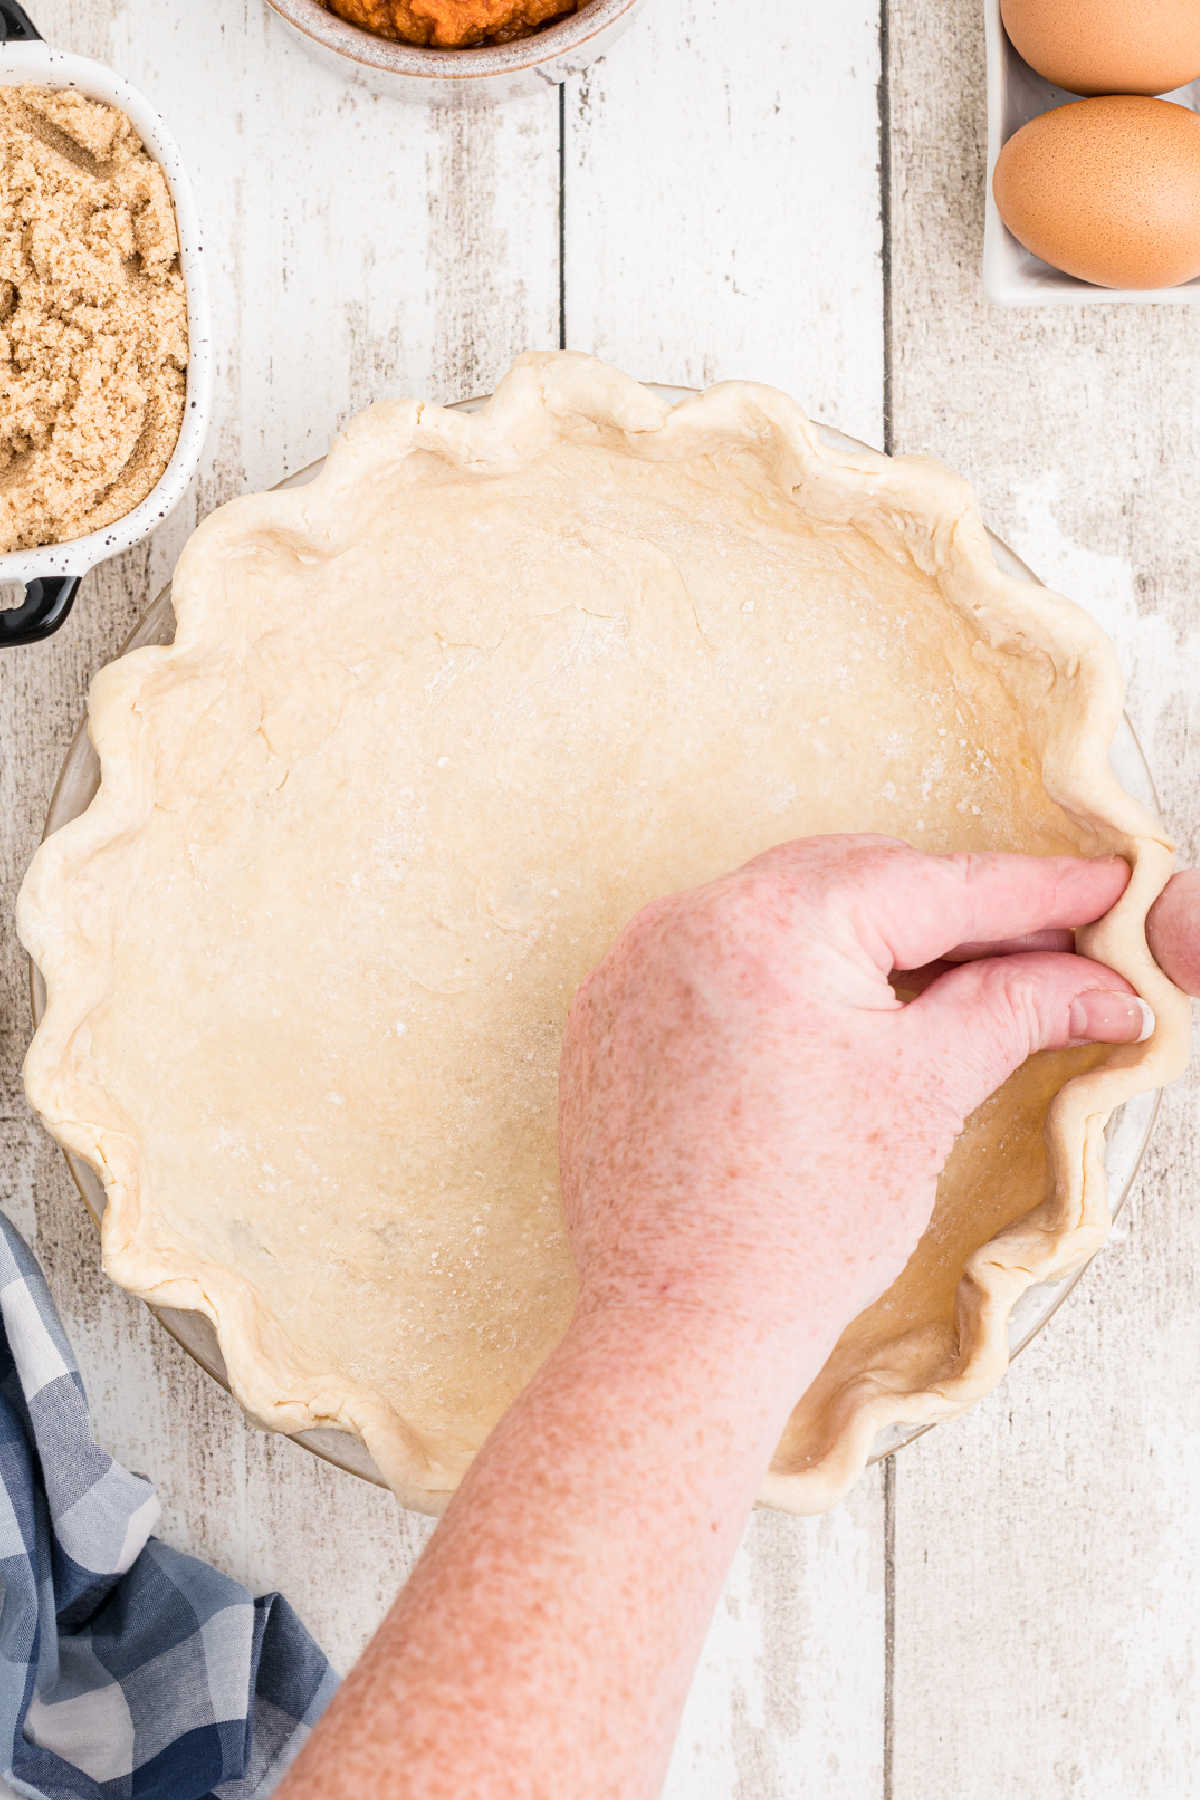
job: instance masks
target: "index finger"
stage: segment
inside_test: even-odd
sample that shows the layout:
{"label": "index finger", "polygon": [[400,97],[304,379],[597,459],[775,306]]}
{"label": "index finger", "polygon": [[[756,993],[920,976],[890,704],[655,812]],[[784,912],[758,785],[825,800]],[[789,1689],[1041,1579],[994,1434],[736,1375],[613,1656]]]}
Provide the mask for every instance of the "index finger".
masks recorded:
{"label": "index finger", "polygon": [[881,860],[878,878],[864,885],[856,910],[866,943],[874,934],[890,968],[904,971],[919,968],[965,946],[978,947],[1007,943],[1041,933],[1075,930],[1103,916],[1115,904],[1128,883],[1130,871],[1124,860],[1116,856],[1094,859],[991,853],[933,857],[911,851]]}

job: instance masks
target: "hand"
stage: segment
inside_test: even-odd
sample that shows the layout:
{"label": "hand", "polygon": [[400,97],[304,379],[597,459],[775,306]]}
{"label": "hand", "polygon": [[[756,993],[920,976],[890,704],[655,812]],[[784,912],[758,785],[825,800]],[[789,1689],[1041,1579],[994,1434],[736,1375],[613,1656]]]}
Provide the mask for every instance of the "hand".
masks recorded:
{"label": "hand", "polygon": [[[706,888],[657,903],[635,919],[575,999],[563,1049],[560,1146],[564,1193],[581,1279],[581,1307],[565,1337],[484,1446],[393,1612],[284,1783],[289,1800],[453,1800],[468,1795],[569,1794],[576,1800],[657,1793],[695,1656],[742,1524],[796,1394],[814,1378],[838,1330],[897,1274],[928,1218],[938,1169],[965,1116],[1033,1049],[1091,1039],[1118,1041],[1141,1034],[1142,1006],[1113,972],[1069,954],[1072,931],[1110,908],[1129,878],[1125,863],[997,857],[933,859],[885,839],[831,838],[784,846]],[[1014,953],[937,972],[929,963],[983,945]],[[921,967],[923,992],[902,1006],[887,976]]]}
{"label": "hand", "polygon": [[[930,1217],[938,1172],[967,1117],[1032,1052],[1092,1041],[1129,1042],[1142,1036],[1149,1012],[1113,971],[1064,951],[1073,930],[1105,914],[1127,885],[1125,862],[995,856],[928,857],[890,839],[835,836],[786,844],[706,887],[654,903],[633,921],[576,996],[566,1033],[560,1088],[560,1150],[564,1199],[581,1282],[581,1308],[688,1309],[808,1352],[815,1331],[831,1339],[898,1276]],[[953,956],[957,949],[1013,948],[934,975],[917,998],[903,1005],[888,978]]]}

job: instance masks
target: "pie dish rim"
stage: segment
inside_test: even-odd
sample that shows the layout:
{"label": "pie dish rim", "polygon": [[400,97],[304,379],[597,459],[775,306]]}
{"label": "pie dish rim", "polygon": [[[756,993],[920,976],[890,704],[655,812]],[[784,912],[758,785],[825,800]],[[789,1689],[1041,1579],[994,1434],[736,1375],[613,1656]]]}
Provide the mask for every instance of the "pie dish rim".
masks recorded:
{"label": "pie dish rim", "polygon": [[[1043,1327],[1090,1261],[1089,1255],[1067,1276],[1050,1282],[1051,1296],[1044,1312],[1013,1342],[1010,1334],[1007,1362]],[[1131,1167],[1116,1196],[1115,1213],[1126,1197],[1152,1130],[1158,1102],[1158,1090],[1148,1090],[1126,1106],[1141,1100],[1146,1102],[1144,1129]],[[229,1381],[210,1361],[163,1313],[178,1314],[178,1309],[160,1307],[147,1302],[165,1327],[213,1378],[232,1391]],[[988,532],[993,552],[1002,572],[1039,587],[1043,586],[1028,568],[995,534]],[[307,1449],[353,1474],[386,1485],[376,1469],[354,1467],[335,1452],[327,1442],[315,1443],[308,1441],[305,1431],[294,1431],[288,1434],[299,1436]],[[892,1427],[892,1432],[899,1432],[899,1439],[873,1451],[867,1460],[873,1461],[921,1435],[937,1420],[930,1418],[912,1425]],[[143,617],[122,650],[133,647],[134,642],[153,641],[149,635],[143,636],[152,617],[169,606],[171,588],[169,583]],[[55,818],[63,783],[78,746],[80,736],[86,732],[86,719],[68,751],[48,812],[47,828],[67,821]],[[869,446],[831,427],[814,426],[828,448],[852,451],[869,450]],[[439,1510],[449,1494],[434,1493],[427,1489],[416,1489],[400,1496],[405,1504],[424,1510]],[[645,384],[671,404],[691,397],[697,390],[658,384]],[[324,458],[285,478],[278,486],[285,488],[301,485],[321,468]],[[63,1146],[74,1179],[90,1212],[96,1218],[96,1210],[89,1198],[76,1163],[76,1154]],[[1151,805],[1157,804],[1145,759],[1126,719],[1123,729],[1128,730],[1145,776]],[[480,396],[456,403],[458,410],[474,410],[485,404],[489,396]],[[322,1438],[344,1437],[343,1433],[317,1427]],[[1046,1283],[1036,1283],[1026,1291],[1033,1292],[1046,1288]],[[782,1496],[769,1496],[775,1504],[787,1504]],[[35,1019],[40,1019],[40,1009],[35,1000]],[[93,1182],[98,1186],[100,1180],[89,1171]],[[188,1314],[191,1318],[202,1319],[202,1314]],[[38,978],[34,970],[35,994]]]}

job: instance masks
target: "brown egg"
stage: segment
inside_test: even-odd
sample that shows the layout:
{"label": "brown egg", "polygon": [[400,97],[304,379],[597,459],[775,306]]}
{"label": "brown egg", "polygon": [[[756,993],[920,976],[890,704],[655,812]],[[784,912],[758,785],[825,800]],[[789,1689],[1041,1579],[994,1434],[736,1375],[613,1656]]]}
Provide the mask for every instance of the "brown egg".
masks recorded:
{"label": "brown egg", "polygon": [[1109,96],[1072,102],[1031,120],[1004,145],[996,164],[993,187],[997,207],[1008,229],[1030,252],[1058,269],[1098,285],[1117,288],[1154,288],[1178,285],[1200,275],[1200,116],[1179,104],[1140,96]]}
{"label": "brown egg", "polygon": [[1087,95],[1120,93],[1163,94],[1200,77],[1200,7],[1195,0],[1002,0],[1002,18],[1012,43],[1025,61],[1050,81],[1070,91]]}

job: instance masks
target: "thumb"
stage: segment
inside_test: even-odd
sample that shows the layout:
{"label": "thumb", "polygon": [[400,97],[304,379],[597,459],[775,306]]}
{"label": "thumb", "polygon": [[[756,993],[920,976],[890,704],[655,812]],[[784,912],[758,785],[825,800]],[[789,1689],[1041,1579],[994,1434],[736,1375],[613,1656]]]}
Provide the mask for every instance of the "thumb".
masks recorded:
{"label": "thumb", "polygon": [[1091,1043],[1123,1044],[1143,1041],[1154,1030],[1154,1015],[1124,979],[1105,966],[1072,954],[1024,953],[967,963],[939,977],[905,1010],[933,1054],[951,1061],[958,1077],[959,1097],[968,1113],[994,1091],[1033,1053]]}
{"label": "thumb", "polygon": [[1188,869],[1175,874],[1151,909],[1147,922],[1147,934],[1151,952],[1168,977],[1186,992],[1200,997],[1200,869]]}

